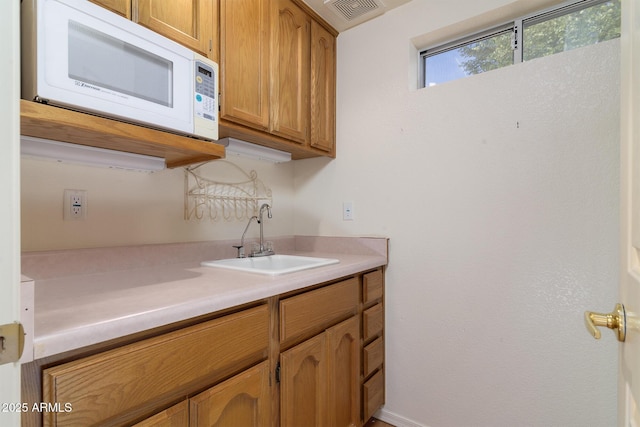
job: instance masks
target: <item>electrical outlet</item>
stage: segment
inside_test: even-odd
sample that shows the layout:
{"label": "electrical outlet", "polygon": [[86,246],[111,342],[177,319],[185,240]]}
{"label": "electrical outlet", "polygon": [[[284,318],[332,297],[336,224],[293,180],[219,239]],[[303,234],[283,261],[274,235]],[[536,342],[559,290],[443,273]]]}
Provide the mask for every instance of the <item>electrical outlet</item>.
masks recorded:
{"label": "electrical outlet", "polygon": [[85,220],[87,216],[87,190],[73,190],[67,189],[64,190],[63,215],[63,220]]}

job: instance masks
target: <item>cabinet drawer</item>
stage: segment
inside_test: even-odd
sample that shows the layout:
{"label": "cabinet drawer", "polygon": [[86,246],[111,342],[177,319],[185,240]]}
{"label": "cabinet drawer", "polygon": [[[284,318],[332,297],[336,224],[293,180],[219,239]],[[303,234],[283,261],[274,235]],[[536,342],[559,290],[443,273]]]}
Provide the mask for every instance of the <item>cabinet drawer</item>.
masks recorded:
{"label": "cabinet drawer", "polygon": [[363,302],[365,305],[378,299],[383,296],[383,275],[381,269],[373,272],[368,273],[363,276]]}
{"label": "cabinet drawer", "polygon": [[383,371],[378,371],[374,376],[363,385],[364,418],[365,422],[370,419],[373,415],[384,403],[384,376]]}
{"label": "cabinet drawer", "polygon": [[384,325],[384,321],[382,305],[383,304],[379,303],[368,309],[363,312],[363,339],[366,341],[372,338],[381,333]]}
{"label": "cabinet drawer", "polygon": [[188,390],[209,385],[267,357],[269,337],[269,313],[266,304],[216,319],[85,358],[47,369],[43,373],[43,397],[45,402],[70,403],[74,410],[70,412],[44,413],[44,426],[61,425],[123,424],[152,412],[154,408],[171,402],[184,396]]}
{"label": "cabinet drawer", "polygon": [[376,369],[381,366],[384,360],[384,344],[383,339],[384,338],[380,337],[364,348],[363,353],[363,367],[364,377],[368,376]]}
{"label": "cabinet drawer", "polygon": [[351,279],[285,299],[280,302],[280,341],[284,342],[295,337],[307,336],[320,331],[357,312],[358,300],[358,278]]}

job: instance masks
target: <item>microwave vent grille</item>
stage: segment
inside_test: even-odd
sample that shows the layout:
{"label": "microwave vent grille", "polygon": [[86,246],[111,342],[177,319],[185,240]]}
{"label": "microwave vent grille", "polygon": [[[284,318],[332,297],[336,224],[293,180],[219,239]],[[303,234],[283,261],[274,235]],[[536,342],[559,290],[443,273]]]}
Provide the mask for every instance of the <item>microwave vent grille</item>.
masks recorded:
{"label": "microwave vent grille", "polygon": [[380,0],[326,0],[325,5],[329,5],[332,10],[347,21],[351,21],[355,19],[371,13],[377,12],[379,13],[383,11],[384,6]]}

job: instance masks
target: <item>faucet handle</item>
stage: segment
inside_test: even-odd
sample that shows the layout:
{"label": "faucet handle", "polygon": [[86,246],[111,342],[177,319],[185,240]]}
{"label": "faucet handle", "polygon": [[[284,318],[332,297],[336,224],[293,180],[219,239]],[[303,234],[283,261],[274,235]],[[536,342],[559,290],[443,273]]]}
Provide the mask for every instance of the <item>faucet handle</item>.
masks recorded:
{"label": "faucet handle", "polygon": [[237,258],[243,258],[245,257],[244,250],[244,246],[240,245],[233,245],[233,247],[237,249]]}

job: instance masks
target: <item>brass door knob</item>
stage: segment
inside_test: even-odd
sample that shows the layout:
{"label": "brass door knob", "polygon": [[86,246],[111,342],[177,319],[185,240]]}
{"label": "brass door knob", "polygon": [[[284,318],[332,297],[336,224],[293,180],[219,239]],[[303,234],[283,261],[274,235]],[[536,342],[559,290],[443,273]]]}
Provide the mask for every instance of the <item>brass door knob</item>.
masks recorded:
{"label": "brass door knob", "polygon": [[595,339],[600,339],[601,335],[600,331],[597,327],[607,327],[615,331],[618,339],[621,343],[625,341],[626,331],[626,314],[623,304],[617,303],[612,313],[605,314],[586,311],[584,315],[585,325]]}

